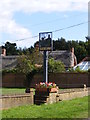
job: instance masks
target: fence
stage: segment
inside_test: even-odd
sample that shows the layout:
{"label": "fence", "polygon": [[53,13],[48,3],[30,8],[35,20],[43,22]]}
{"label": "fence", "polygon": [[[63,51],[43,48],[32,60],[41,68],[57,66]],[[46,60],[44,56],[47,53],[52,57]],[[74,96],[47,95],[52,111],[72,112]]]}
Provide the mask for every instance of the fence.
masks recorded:
{"label": "fence", "polygon": [[[54,82],[61,88],[76,88],[83,87],[84,83],[85,84],[89,87],[90,86],[89,77],[89,73],[52,73],[54,74],[49,74],[49,82]],[[21,74],[7,73],[5,74],[3,74],[2,77],[2,87],[18,87],[20,88],[25,87],[26,84],[25,75]],[[35,85],[41,81],[43,81],[43,75],[41,74],[36,74],[30,82],[30,87],[35,87]]]}

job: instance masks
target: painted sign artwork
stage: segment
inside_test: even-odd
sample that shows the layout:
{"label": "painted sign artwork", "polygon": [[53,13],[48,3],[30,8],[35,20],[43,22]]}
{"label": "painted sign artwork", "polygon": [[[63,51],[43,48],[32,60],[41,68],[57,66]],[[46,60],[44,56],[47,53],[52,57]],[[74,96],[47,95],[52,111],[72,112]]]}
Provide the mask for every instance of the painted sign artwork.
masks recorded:
{"label": "painted sign artwork", "polygon": [[46,50],[47,51],[51,51],[52,49],[52,32],[45,32],[43,33],[39,33],[39,50],[42,51]]}

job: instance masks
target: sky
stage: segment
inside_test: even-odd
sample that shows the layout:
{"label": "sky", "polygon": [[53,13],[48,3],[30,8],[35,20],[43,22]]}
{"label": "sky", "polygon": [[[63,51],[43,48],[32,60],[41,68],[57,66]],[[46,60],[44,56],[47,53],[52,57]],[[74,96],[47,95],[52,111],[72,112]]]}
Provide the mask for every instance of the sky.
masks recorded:
{"label": "sky", "polygon": [[[87,22],[88,20],[88,0],[0,0],[0,45],[3,45],[8,41],[12,43],[16,43],[17,45],[17,47],[23,47],[21,48],[27,47],[27,48],[34,45],[35,42],[39,40],[39,38],[38,36],[40,32],[46,32],[53,31],[71,26],[76,25],[80,23]],[[67,29],[62,30],[55,32],[52,33],[53,38],[51,39],[57,40],[57,39],[62,37],[66,39],[67,41],[70,40],[77,40],[86,41],[85,36],[89,35],[88,34],[88,23],[87,23]]]}

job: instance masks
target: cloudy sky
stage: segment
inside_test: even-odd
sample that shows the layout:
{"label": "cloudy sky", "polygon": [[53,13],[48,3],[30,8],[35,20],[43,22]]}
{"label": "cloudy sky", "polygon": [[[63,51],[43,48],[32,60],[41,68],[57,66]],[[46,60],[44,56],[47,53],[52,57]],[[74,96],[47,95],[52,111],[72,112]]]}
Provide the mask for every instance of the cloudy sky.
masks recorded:
{"label": "cloudy sky", "polygon": [[[34,44],[34,42],[38,40],[38,37],[32,38],[34,36],[38,35],[40,31],[41,32],[55,31],[54,30],[65,28],[74,25],[84,22],[88,21],[88,0],[0,0],[0,45],[1,45],[7,41],[14,42],[16,42],[18,47],[29,47]],[[80,40],[85,41],[85,36],[89,35],[88,34],[88,25],[87,23],[76,27],[75,27],[56,32],[53,33],[53,39],[57,39],[62,37],[66,39],[67,40]],[[29,38],[21,41],[15,41],[24,38]]]}

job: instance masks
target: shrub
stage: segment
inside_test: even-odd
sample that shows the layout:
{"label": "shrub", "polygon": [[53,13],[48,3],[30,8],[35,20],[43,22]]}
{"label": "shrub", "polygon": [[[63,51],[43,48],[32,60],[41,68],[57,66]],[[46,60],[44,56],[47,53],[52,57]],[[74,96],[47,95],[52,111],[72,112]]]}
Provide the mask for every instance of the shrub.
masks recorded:
{"label": "shrub", "polygon": [[1,74],[8,73],[17,73],[18,72],[16,68],[12,68],[14,69],[7,69],[0,71],[3,73]]}
{"label": "shrub", "polygon": [[63,63],[60,61],[56,61],[52,58],[50,59],[49,60],[48,66],[49,72],[55,73],[64,72],[65,72],[65,68]]}
{"label": "shrub", "polygon": [[77,66],[76,69],[70,68],[69,68],[67,72],[71,72],[82,73],[88,73],[90,71],[88,70],[89,71],[81,70],[79,66]]}
{"label": "shrub", "polygon": [[89,67],[88,72],[90,72],[90,68]]}

